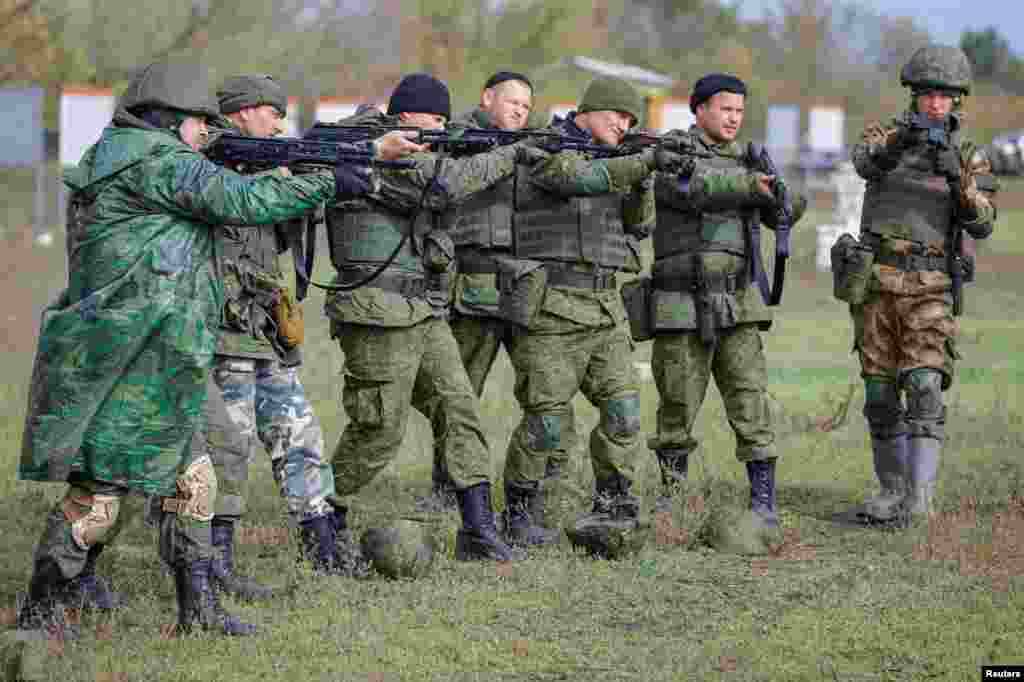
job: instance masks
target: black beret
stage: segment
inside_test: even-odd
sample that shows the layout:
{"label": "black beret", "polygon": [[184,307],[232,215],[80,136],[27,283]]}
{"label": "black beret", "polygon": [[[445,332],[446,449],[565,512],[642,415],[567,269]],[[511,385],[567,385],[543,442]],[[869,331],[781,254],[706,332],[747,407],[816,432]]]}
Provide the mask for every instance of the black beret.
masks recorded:
{"label": "black beret", "polygon": [[728,74],[713,73],[704,76],[697,81],[693,89],[690,100],[691,111],[695,114],[697,106],[706,101],[719,92],[725,91],[746,96],[747,90],[743,81],[736,77]]}
{"label": "black beret", "polygon": [[486,82],[483,89],[491,88],[503,82],[512,80],[516,81],[520,81],[524,83],[533,91],[533,86],[530,80],[524,75],[520,73],[508,71],[499,71],[490,77]]}
{"label": "black beret", "polygon": [[451,112],[450,93],[445,83],[426,73],[415,73],[404,77],[391,95],[388,106],[387,115],[396,115],[404,112],[411,113],[428,113],[444,116],[446,120],[451,120]]}

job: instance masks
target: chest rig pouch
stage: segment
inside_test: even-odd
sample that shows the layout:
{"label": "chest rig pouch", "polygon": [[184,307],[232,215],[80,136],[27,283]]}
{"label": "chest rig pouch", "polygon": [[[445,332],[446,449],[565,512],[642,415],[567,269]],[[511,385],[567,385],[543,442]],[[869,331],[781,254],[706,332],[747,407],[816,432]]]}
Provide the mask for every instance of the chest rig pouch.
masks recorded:
{"label": "chest rig pouch", "polygon": [[875,261],[875,253],[871,248],[861,243],[851,234],[845,232],[831,247],[830,254],[835,299],[854,305],[862,304],[866,299],[873,266]]}

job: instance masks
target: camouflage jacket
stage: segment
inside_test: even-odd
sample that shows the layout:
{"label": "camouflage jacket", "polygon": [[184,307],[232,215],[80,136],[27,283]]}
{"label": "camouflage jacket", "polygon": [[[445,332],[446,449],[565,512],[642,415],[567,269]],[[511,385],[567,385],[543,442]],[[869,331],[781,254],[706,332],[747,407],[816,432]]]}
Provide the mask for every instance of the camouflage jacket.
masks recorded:
{"label": "camouflage jacket", "polygon": [[[380,172],[380,189],[365,200],[338,202],[328,206],[328,226],[333,260],[338,273],[336,280],[365,277],[375,271],[378,263],[386,259],[406,233],[413,232],[388,270],[409,278],[427,278],[431,273],[443,275],[439,287],[425,295],[408,295],[368,284],[353,291],[332,293],[326,299],[325,314],[335,322],[388,327],[408,327],[431,317],[447,317],[451,280],[446,273],[454,270],[454,249],[438,219],[441,213],[516,172],[516,149],[505,147],[489,152],[461,158],[445,157],[433,152],[423,152],[406,157],[415,167],[404,169],[386,169]],[[375,112],[342,121],[354,125],[397,124],[397,119]],[[452,270],[446,272],[446,261]]]}
{"label": "camouflage jacket", "polygon": [[[640,155],[606,159],[593,159],[589,154],[573,151],[562,151],[522,173],[516,189],[516,206],[527,205],[541,201],[564,201],[571,198],[613,194],[621,197],[620,209],[623,226],[639,264],[639,247],[636,242],[649,236],[655,225],[655,206],[651,167]],[[625,323],[626,315],[620,294],[616,289],[594,290],[563,286],[550,286],[546,292],[541,312],[530,326],[530,333],[566,333],[584,329],[616,326]],[[575,111],[563,119],[557,119],[548,130],[593,141],[588,134],[575,125]],[[581,264],[577,269],[586,272],[595,272],[592,267]]]}
{"label": "camouflage jacket", "polygon": [[[659,280],[692,281],[699,266],[703,275],[712,279],[732,278],[738,288],[733,291],[717,291],[710,294],[711,311],[717,328],[724,329],[746,323],[758,323],[763,330],[770,327],[772,314],[755,282],[749,281],[749,246],[744,223],[756,220],[774,230],[774,214],[767,210],[758,211],[758,204],[763,202],[757,193],[752,171],[747,164],[745,147],[737,142],[717,143],[694,125],[689,132],[697,134],[699,151],[711,154],[711,159],[699,159],[693,174],[687,182],[681,182],[678,176],[660,172],[656,174],[657,227],[655,232],[654,293],[654,331],[689,331],[697,329],[697,313],[693,293],[686,290],[669,290],[658,286]],[[799,198],[794,203],[794,223],[801,218],[806,202]]]}
{"label": "camouflage jacket", "polygon": [[[851,155],[858,174],[866,180],[865,207],[862,216],[862,232],[870,231],[882,237],[881,249],[898,253],[912,249],[912,242],[921,240],[920,231],[927,237],[928,231],[914,225],[922,221],[935,223],[937,240],[926,240],[924,246],[929,255],[944,256],[946,248],[942,225],[965,229],[963,254],[973,269],[974,239],[985,239],[991,234],[997,213],[996,200],[998,185],[986,153],[962,136],[962,120],[958,112],[950,115],[950,143],[957,150],[962,170],[958,191],[952,192],[944,178],[939,177],[929,161],[934,154],[923,140],[900,153],[897,165],[890,169],[880,162],[887,154],[887,142],[914,114],[909,110],[884,124],[877,123],[867,126],[859,143],[854,146]],[[875,290],[911,295],[950,288],[952,280],[945,271],[931,271],[911,275],[893,266],[874,264],[870,287]],[[892,220],[893,209],[879,204],[886,201],[905,202],[925,202],[919,206],[909,204],[904,208],[914,221]],[[884,189],[889,178],[896,175],[905,176],[905,180],[886,193]],[[877,215],[886,215],[890,219],[879,219]]]}
{"label": "camouflage jacket", "polygon": [[[218,272],[223,282],[225,299],[221,314],[219,337],[216,353],[220,355],[258,359],[274,359],[278,357],[272,344],[265,334],[265,318],[271,314],[264,303],[274,292],[287,286],[277,256],[287,248],[286,226],[276,225],[241,227],[226,225],[215,232],[216,240],[215,246]],[[221,123],[225,123],[234,131],[239,132],[230,119],[224,118]]]}
{"label": "camouflage jacket", "polygon": [[19,472],[24,480],[65,481],[71,473],[159,495],[174,494],[176,474],[192,457],[191,440],[201,424],[223,293],[213,270],[213,232],[216,226],[270,224],[296,218],[335,196],[334,176],[322,172],[293,179],[275,175],[244,177],[211,163],[167,131],[158,130],[122,110],[77,167],[64,176],[71,194],[68,231],[69,284],[57,301],[44,310],[29,399]]}

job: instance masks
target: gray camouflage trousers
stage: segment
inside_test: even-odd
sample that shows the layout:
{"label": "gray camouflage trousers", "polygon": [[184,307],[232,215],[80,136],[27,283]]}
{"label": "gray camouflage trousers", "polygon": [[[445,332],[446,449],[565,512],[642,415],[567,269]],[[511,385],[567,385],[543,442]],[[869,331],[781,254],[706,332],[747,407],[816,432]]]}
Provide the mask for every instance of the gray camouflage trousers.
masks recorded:
{"label": "gray camouflage trousers", "polygon": [[215,516],[240,517],[245,513],[248,469],[258,438],[270,455],[273,475],[290,514],[296,523],[329,514],[333,510],[328,500],[334,493],[334,478],[331,463],[324,458],[324,441],[321,427],[306,398],[296,367],[284,368],[276,360],[250,359],[217,355],[214,363],[213,378],[223,397],[228,418],[218,417],[218,413],[210,413],[207,428],[207,439],[218,481]]}

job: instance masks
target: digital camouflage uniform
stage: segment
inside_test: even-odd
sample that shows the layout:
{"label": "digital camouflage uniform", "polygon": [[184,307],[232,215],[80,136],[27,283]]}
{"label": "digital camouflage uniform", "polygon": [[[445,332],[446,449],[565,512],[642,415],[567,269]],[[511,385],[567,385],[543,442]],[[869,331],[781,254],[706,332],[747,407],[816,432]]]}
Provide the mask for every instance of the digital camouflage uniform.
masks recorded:
{"label": "digital camouflage uniform", "polygon": [[[539,312],[510,343],[510,357],[516,372],[516,396],[525,414],[510,439],[505,466],[505,482],[527,506],[536,499],[539,483],[564,456],[565,437],[572,425],[571,401],[579,390],[600,410],[600,421],[590,434],[589,448],[597,486],[600,512],[609,512],[608,502],[613,499],[616,512],[635,518],[639,501],[628,492],[635,477],[640,436],[640,389],[631,358],[633,346],[615,276],[617,272],[640,272],[641,266],[638,241],[648,236],[654,224],[654,196],[648,177],[655,166],[651,154],[594,160],[584,152],[563,151],[517,178],[513,232],[513,257],[543,264],[548,283]],[[609,104],[595,104],[587,110],[624,110],[639,119],[642,100],[630,86],[602,78],[589,88],[580,109],[594,99],[608,99]],[[575,111],[549,130],[590,141],[590,135],[575,125]],[[539,536],[529,542],[545,541]]]}
{"label": "digital camouflage uniform", "polygon": [[[214,544],[218,554],[214,563],[215,587],[248,599],[270,597],[270,591],[233,573],[233,543],[235,523],[245,514],[248,471],[258,438],[270,456],[272,472],[296,528],[333,513],[334,508],[327,500],[333,493],[333,472],[325,458],[323,434],[299,378],[300,348],[286,346],[279,338],[273,310],[283,296],[292,301],[279,262],[279,254],[288,247],[287,226],[271,225],[254,228],[226,226],[217,231],[217,267],[224,284],[225,297],[212,376],[226,404],[227,421],[214,414],[208,416],[209,451],[218,477],[219,490],[213,524]],[[223,114],[266,104],[276,107],[283,115],[288,104],[283,89],[268,76],[252,75],[228,78],[217,92]],[[227,117],[221,121],[239,133]]]}
{"label": "digital camouflage uniform", "polygon": [[[748,222],[759,220],[772,229],[774,213],[768,210],[771,200],[760,194],[744,146],[736,142],[716,143],[695,125],[688,134],[696,136],[698,151],[711,157],[699,159],[688,182],[674,175],[659,172],[656,177],[657,227],[654,233],[654,262],[652,270],[653,332],[652,370],[660,398],[657,416],[657,434],[649,440],[649,446],[656,451],[666,484],[686,476],[687,458],[699,446],[692,430],[712,376],[722,396],[726,413],[737,440],[736,457],[740,462],[765,461],[777,458],[774,429],[766,395],[767,372],[760,331],[769,329],[773,316],[751,276]],[[699,315],[712,327],[713,343],[706,343],[700,331]]]}
{"label": "digital camouflage uniform", "polygon": [[[342,285],[358,283],[381,268],[408,234],[391,263],[366,285],[328,295],[325,310],[345,358],[342,402],[349,420],[332,456],[337,494],[351,496],[367,484],[396,457],[405,435],[410,406],[431,418],[437,447],[459,495],[464,524],[458,541],[471,543],[476,521],[493,526],[493,518],[466,518],[475,511],[490,515],[490,452],[480,421],[478,399],[468,377],[447,320],[455,253],[450,237],[439,226],[439,213],[506,178],[515,171],[517,150],[514,146],[455,160],[427,152],[412,155],[413,168],[384,171],[378,192],[364,200],[328,205],[327,220],[332,261],[338,273],[335,282]],[[341,121],[355,125],[397,125],[397,118],[373,111]],[[457,557],[468,558],[457,548]]]}
{"label": "digital camouflage uniform", "polygon": [[128,87],[111,125],[64,180],[71,189],[68,230],[69,284],[58,300],[44,311],[30,394],[19,474],[22,480],[70,482],[68,492],[51,513],[37,549],[23,624],[33,624],[33,613],[49,618],[61,594],[117,533],[121,497],[132,492],[162,496],[160,556],[175,569],[179,596],[179,624],[186,629],[197,617],[205,627],[216,625],[235,635],[249,630],[205,600],[211,550],[210,527],[217,487],[201,431],[223,291],[213,272],[213,225],[268,224],[297,217],[335,195],[335,178],[324,172],[290,180],[276,175],[248,179],[214,165],[178,139],[175,128],[162,130],[135,115],[133,106],[171,108],[182,101],[174,116],[217,115],[203,67],[178,64],[148,66]]}
{"label": "digital camouflage uniform", "polygon": [[[996,215],[994,199],[997,186],[985,153],[963,137],[961,116],[954,111],[944,125],[947,144],[936,145],[921,131],[912,131],[907,125],[917,110],[913,103],[910,110],[886,124],[870,124],[851,154],[858,174],[867,180],[861,226],[861,244],[874,252],[865,299],[850,306],[866,392],[865,413],[871,434],[874,464],[883,491],[868,502],[863,513],[874,520],[891,521],[898,512],[925,513],[930,509],[944,433],[945,410],[941,393],[951,385],[954,376],[956,323],[954,316],[949,254],[957,230],[964,229],[973,239],[989,237]],[[904,69],[900,80],[915,92],[943,89],[958,97],[969,93],[970,66],[962,52],[955,48],[931,46],[918,51]],[[941,168],[944,153],[952,156],[945,163],[952,168]]]}

